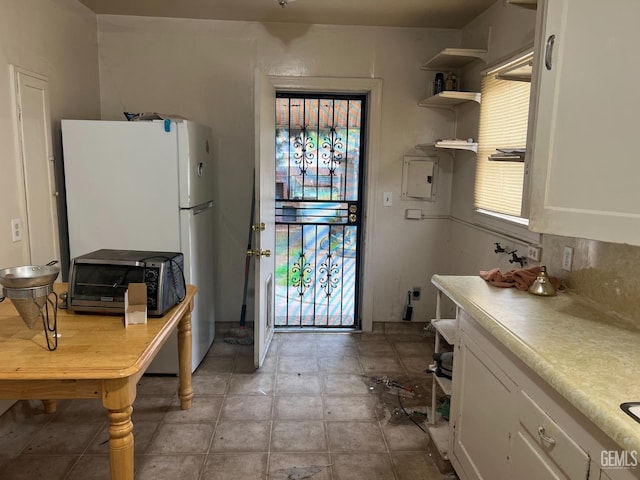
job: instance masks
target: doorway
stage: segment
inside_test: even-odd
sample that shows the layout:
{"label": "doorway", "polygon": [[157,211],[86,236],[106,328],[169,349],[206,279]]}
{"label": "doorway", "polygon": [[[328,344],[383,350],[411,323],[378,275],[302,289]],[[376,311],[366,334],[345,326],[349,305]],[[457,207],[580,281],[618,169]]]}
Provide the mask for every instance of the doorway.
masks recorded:
{"label": "doorway", "polygon": [[275,124],[275,285],[274,320],[276,328],[339,329],[361,329],[359,303],[364,181],[367,96],[363,94],[281,92],[276,92]]}
{"label": "doorway", "polygon": [[55,185],[54,160],[51,138],[51,126],[49,104],[49,82],[45,76],[10,65],[13,87],[13,99],[15,107],[14,121],[16,136],[16,143],[19,149],[21,170],[21,191],[24,195],[24,218],[14,219],[18,226],[14,227],[14,241],[26,241],[29,263],[39,265],[55,260],[60,260],[57,205],[56,200],[58,196]]}

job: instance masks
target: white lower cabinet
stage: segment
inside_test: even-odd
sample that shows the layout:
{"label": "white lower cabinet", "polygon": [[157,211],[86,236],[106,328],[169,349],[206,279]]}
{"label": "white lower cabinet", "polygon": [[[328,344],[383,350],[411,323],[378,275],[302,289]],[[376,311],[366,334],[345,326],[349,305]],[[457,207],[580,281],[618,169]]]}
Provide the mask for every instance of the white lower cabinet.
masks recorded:
{"label": "white lower cabinet", "polygon": [[453,439],[452,454],[450,460],[459,476],[464,479],[475,479],[496,480],[509,478],[508,459],[510,444],[510,432],[513,425],[514,408],[513,395],[516,389],[516,385],[475,342],[463,332],[456,347],[453,378],[454,386],[451,409]]}
{"label": "white lower cabinet", "polygon": [[491,335],[466,312],[460,308],[458,316],[458,341],[456,345],[451,402],[452,439],[449,458],[461,480],[481,479],[486,480],[610,480],[638,478],[640,471],[614,470],[600,471],[601,452],[620,448],[504,346]]}

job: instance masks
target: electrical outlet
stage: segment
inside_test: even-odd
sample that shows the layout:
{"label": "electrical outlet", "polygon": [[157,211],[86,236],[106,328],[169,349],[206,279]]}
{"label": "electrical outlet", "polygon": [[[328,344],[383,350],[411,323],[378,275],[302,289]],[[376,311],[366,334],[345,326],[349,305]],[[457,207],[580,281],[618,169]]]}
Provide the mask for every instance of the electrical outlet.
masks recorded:
{"label": "electrical outlet", "polygon": [[421,287],[418,286],[414,286],[412,289],[412,300],[419,300],[421,295]]}
{"label": "electrical outlet", "polygon": [[565,246],[563,251],[562,264],[562,269],[566,271],[571,271],[572,267],[573,248],[568,246]]}
{"label": "electrical outlet", "polygon": [[535,261],[540,261],[541,255],[541,247],[534,246],[530,244],[527,248],[527,257],[532,260]]}
{"label": "electrical outlet", "polygon": [[22,240],[22,233],[21,220],[18,218],[16,218],[11,220],[11,228],[12,240],[13,242],[17,242]]}

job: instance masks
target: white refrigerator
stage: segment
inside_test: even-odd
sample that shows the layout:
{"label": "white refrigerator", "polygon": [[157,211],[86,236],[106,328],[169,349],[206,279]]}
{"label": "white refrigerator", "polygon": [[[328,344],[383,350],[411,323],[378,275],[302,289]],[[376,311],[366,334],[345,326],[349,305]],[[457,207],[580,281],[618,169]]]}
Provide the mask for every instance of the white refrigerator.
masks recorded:
{"label": "white refrigerator", "polygon": [[[71,259],[102,248],[111,249],[183,252],[184,256],[184,272],[187,283],[197,285],[192,322],[193,359],[192,370],[196,369],[212,344],[215,333],[214,296],[214,175],[212,132],[210,128],[190,121],[132,121],[61,120],[70,252]],[[175,331],[147,371],[151,373],[178,374],[177,336]]]}

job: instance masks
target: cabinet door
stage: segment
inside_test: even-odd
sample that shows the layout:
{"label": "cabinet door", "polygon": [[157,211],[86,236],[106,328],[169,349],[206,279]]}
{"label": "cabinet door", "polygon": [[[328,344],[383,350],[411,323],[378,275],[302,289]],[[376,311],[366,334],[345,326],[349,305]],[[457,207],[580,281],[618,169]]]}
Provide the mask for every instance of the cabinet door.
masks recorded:
{"label": "cabinet door", "polygon": [[510,432],[513,426],[514,416],[512,394],[515,390],[515,383],[492,361],[490,357],[465,335],[461,333],[459,346],[455,349],[454,374],[454,393],[452,397],[453,441],[453,454],[451,461],[462,478],[473,479],[500,480],[509,478],[507,466],[510,443]]}
{"label": "cabinet door", "polygon": [[640,90],[635,83],[640,74],[640,67],[635,50],[640,44],[640,30],[636,24],[640,14],[640,2],[636,0],[541,0],[539,4],[536,44],[536,59],[529,133],[530,183],[530,227],[533,231],[629,244],[640,245],[640,190],[637,183],[640,176],[640,164],[637,151],[640,126],[637,115],[640,108]]}

